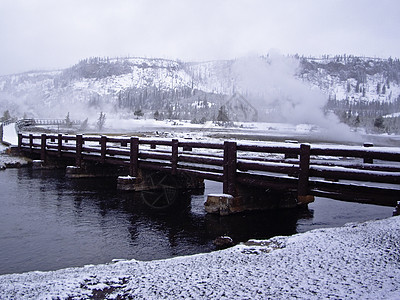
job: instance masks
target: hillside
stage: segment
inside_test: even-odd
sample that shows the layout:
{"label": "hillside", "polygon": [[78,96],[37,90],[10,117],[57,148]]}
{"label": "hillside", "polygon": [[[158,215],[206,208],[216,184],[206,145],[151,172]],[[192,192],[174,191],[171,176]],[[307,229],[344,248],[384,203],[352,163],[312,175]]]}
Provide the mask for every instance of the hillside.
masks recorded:
{"label": "hillside", "polygon": [[[400,63],[398,59],[385,59],[341,56],[317,58],[272,56],[262,57],[204,62],[185,62],[174,60],[147,58],[92,58],[86,59],[67,69],[55,71],[37,71],[0,77],[0,111],[9,110],[12,116],[51,117],[64,118],[68,111],[74,119],[94,118],[102,111],[127,117],[145,117],[187,119],[196,122],[208,120],[217,120],[223,112],[230,121],[254,121],[254,114],[250,110],[257,111],[258,121],[278,121],[298,123],[319,123],[317,118],[307,116],[310,111],[316,110],[333,111],[343,121],[356,126],[360,125],[369,126],[380,116],[387,120],[398,119],[396,113],[400,112]],[[322,112],[319,119],[325,118]]]}

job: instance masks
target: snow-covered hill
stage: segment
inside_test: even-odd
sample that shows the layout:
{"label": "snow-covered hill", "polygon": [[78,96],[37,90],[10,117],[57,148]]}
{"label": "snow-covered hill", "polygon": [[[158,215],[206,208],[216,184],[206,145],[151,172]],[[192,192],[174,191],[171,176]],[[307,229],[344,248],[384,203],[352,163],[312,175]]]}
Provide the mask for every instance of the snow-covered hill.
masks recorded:
{"label": "snow-covered hill", "polygon": [[301,77],[316,87],[321,89],[332,99],[343,100],[347,100],[356,102],[361,101],[372,101],[389,102],[398,98],[400,94],[400,63],[398,59],[392,59],[364,58],[344,55],[330,58],[319,59],[311,58],[301,58],[302,64]]}
{"label": "snow-covered hill", "polygon": [[230,105],[230,116],[242,116],[249,115],[241,111],[248,103],[258,109],[258,120],[314,123],[315,119],[308,119],[308,115],[313,116],[313,112],[326,106],[328,100],[348,100],[352,102],[390,102],[397,101],[400,95],[400,60],[339,56],[321,59],[298,57],[285,57],[278,55],[206,62],[184,62],[176,60],[149,58],[94,58],[86,59],[67,69],[55,71],[37,71],[0,77],[0,111],[9,110],[13,116],[64,117],[70,111],[73,118],[83,118],[104,111],[132,117],[135,111],[150,116],[182,118],[192,120],[212,120],[217,118],[221,108],[226,105],[233,95],[238,94],[246,100],[234,106]]}

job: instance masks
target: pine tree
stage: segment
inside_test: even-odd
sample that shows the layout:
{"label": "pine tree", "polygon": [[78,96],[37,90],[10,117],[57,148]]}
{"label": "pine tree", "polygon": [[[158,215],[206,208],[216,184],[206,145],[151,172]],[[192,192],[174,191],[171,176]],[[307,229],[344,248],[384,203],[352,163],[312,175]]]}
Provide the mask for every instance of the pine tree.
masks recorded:
{"label": "pine tree", "polygon": [[381,85],[379,82],[377,85],[376,92],[377,90],[377,94],[380,94],[381,92]]}
{"label": "pine tree", "polygon": [[384,129],[385,125],[384,124],[384,118],[381,116],[377,117],[374,121],[374,127],[381,130]]}
{"label": "pine tree", "polygon": [[218,112],[217,121],[224,122],[229,122],[229,119],[225,106],[221,106]]}
{"label": "pine tree", "polygon": [[88,118],[87,118],[81,123],[80,130],[82,131],[87,129],[88,125]]}
{"label": "pine tree", "polygon": [[105,113],[101,112],[98,119],[97,124],[97,126],[99,130],[102,130],[104,126],[106,117]]}
{"label": "pine tree", "polygon": [[7,111],[4,111],[3,116],[1,119],[1,121],[5,121],[11,119],[11,114],[10,116],[9,110],[5,110]]}
{"label": "pine tree", "polygon": [[68,111],[66,118],[65,117],[65,122],[67,127],[72,127],[72,123],[70,119],[70,115]]}

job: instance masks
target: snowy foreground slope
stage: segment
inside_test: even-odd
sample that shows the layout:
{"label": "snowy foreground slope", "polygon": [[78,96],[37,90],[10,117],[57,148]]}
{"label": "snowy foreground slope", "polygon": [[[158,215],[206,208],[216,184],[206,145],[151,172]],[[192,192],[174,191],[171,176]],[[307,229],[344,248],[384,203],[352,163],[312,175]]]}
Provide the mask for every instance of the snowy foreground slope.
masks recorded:
{"label": "snowy foreground slope", "polygon": [[276,237],[266,241],[256,241],[221,251],[157,261],[119,261],[112,264],[65,269],[51,272],[33,272],[0,276],[0,299],[27,299],[36,298],[43,299],[58,298],[78,299],[91,297],[116,298],[194,298],[198,299],[223,298],[257,299],[261,298],[282,299],[294,298],[307,299],[355,299],[400,299],[400,217],[393,217],[383,220],[348,224],[342,228],[319,229],[288,237]]}

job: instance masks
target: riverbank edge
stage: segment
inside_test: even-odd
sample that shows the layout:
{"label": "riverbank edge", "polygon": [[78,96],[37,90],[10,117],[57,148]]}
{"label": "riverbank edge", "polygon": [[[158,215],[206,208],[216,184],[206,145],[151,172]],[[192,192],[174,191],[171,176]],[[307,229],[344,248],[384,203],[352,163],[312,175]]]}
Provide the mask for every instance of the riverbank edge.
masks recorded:
{"label": "riverbank edge", "polygon": [[32,160],[28,158],[19,156],[13,154],[12,145],[6,142],[2,141],[0,143],[0,170],[3,170],[13,168],[17,168],[28,167],[32,165]]}
{"label": "riverbank edge", "polygon": [[219,298],[250,298],[254,299],[283,298],[319,299],[323,298],[370,299],[398,299],[400,295],[400,258],[398,252],[400,237],[400,216],[379,220],[347,224],[341,227],[318,229],[286,237],[276,237],[263,241],[251,241],[228,249],[213,252],[153,261],[117,260],[110,264],[92,265],[47,272],[32,272],[0,276],[0,299],[59,298],[63,299],[102,298],[109,299],[142,298],[150,299],[179,297],[203,299]]}

